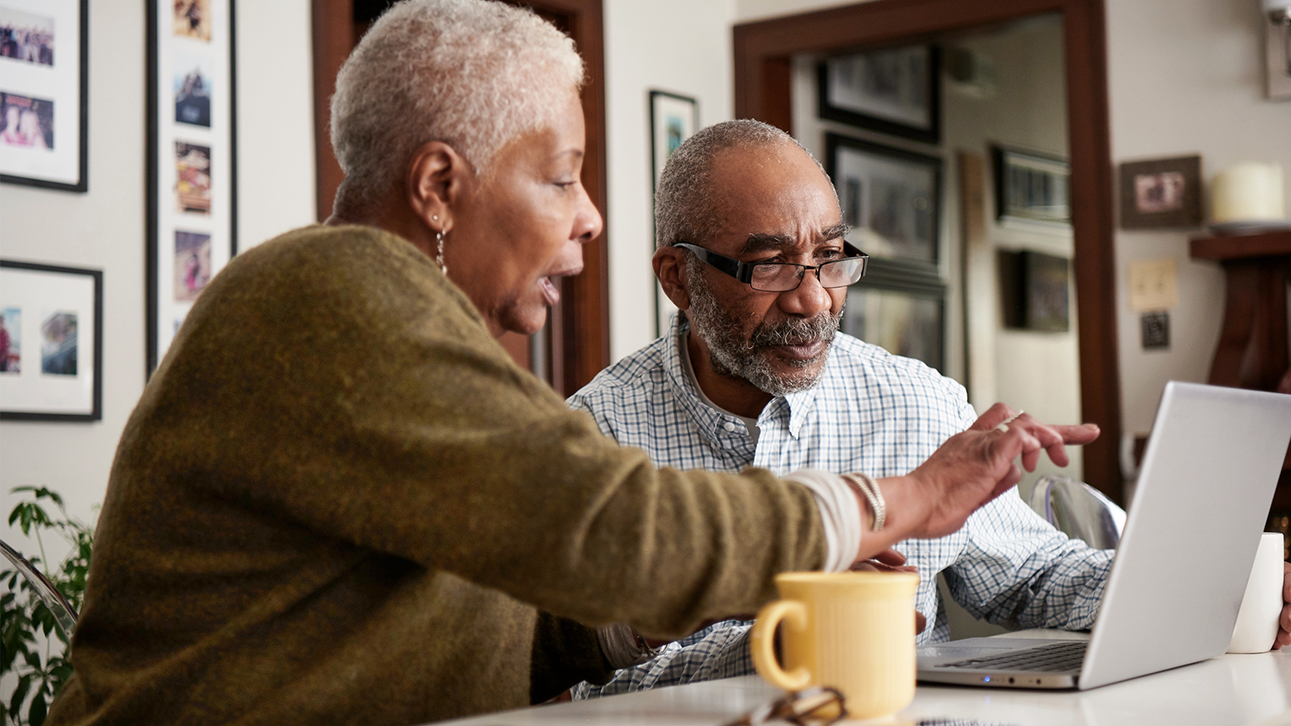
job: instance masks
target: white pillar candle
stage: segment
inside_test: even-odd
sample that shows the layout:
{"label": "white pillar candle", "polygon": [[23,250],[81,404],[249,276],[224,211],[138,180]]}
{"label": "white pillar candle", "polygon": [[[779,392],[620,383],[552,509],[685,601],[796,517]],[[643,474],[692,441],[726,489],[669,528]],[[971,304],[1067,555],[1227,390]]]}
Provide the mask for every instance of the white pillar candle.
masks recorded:
{"label": "white pillar candle", "polygon": [[1239,222],[1279,221],[1285,218],[1283,172],[1280,165],[1271,163],[1241,162],[1229,167],[1215,177],[1212,183],[1212,207],[1211,222],[1217,224]]}

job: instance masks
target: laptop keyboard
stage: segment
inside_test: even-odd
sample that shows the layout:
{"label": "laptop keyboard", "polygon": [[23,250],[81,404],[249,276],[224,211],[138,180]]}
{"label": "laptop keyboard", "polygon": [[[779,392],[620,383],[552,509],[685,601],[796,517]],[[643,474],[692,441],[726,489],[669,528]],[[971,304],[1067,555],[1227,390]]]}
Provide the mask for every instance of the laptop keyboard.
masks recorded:
{"label": "laptop keyboard", "polygon": [[991,670],[1003,670],[1049,672],[1079,671],[1086,651],[1087,641],[1061,641],[1061,642],[1034,648],[943,664],[939,667]]}

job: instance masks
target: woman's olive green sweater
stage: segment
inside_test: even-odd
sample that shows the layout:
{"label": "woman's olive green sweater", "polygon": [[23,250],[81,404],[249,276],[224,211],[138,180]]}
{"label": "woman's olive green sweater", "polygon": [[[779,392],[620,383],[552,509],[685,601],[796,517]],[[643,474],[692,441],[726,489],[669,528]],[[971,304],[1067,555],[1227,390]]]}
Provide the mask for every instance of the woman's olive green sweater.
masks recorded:
{"label": "woman's olive green sweater", "polygon": [[369,227],[314,227],[289,233],[239,255],[205,289],[146,389],[122,435],[100,517],[88,593],[73,645],[74,677],[54,707],[49,724],[373,724],[397,726],[526,706],[578,681],[608,674],[590,626],[619,620],[654,635],[681,634],[705,618],[752,611],[774,596],[774,573],[820,567],[825,549],[817,505],[808,490],[758,469],[735,475],[655,469],[642,451],[619,447],[539,380],[517,367],[490,334],[471,302],[407,241]]}

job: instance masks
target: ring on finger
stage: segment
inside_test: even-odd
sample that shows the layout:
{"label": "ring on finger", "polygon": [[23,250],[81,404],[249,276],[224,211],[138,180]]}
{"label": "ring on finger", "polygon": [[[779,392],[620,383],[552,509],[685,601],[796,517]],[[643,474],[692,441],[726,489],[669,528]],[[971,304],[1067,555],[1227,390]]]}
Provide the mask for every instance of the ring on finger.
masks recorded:
{"label": "ring on finger", "polygon": [[1025,413],[1021,410],[1016,413],[995,427],[995,430],[1002,432],[1008,432],[1009,428],[1008,424],[1012,422]]}

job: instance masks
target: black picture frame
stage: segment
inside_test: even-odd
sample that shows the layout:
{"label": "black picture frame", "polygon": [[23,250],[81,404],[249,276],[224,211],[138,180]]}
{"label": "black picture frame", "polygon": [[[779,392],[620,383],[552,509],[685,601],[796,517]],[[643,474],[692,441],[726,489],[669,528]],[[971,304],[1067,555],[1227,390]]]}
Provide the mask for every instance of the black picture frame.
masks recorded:
{"label": "black picture frame", "polygon": [[650,137],[652,169],[652,192],[656,190],[659,178],[670,155],[683,142],[699,129],[700,120],[698,100],[692,97],[661,90],[649,90]]}
{"label": "black picture frame", "polygon": [[874,143],[839,134],[826,133],[826,169],[837,189],[845,223],[853,228],[851,241],[875,260],[884,258],[899,259],[926,265],[935,272],[940,256],[940,236],[943,162],[940,158]]}
{"label": "black picture frame", "polygon": [[917,359],[945,374],[946,367],[946,286],[940,279],[909,269],[889,270],[892,262],[883,260],[871,260],[871,268],[877,261],[879,270],[871,269],[862,281],[848,288],[847,303],[841,325],[842,332],[883,348],[893,354]]}
{"label": "black picture frame", "polygon": [[[0,56],[0,63],[6,64],[5,82],[0,87],[0,146],[6,149],[0,164],[0,182],[11,184],[78,193],[88,192],[88,51],[89,47],[88,0],[47,0],[39,15],[12,7],[4,0],[0,0],[0,26],[8,19],[18,28],[18,23],[35,22],[34,28],[44,29],[46,20],[52,39],[49,47],[40,46],[32,61]],[[22,115],[31,114],[33,134],[8,129],[12,106],[16,124],[22,123]],[[68,43],[61,39],[61,28],[74,27],[77,36],[74,42]],[[75,49],[72,59],[63,66],[65,48]],[[11,45],[0,37],[0,45],[17,48],[16,41]],[[65,139],[70,137],[74,140],[69,150]],[[20,49],[20,58],[32,56]]]}
{"label": "black picture frame", "polygon": [[[653,220],[653,200],[664,166],[673,151],[700,128],[700,120],[698,100],[692,97],[655,89],[648,92],[649,120],[649,144],[651,152],[651,214],[652,224],[650,244],[651,255],[655,247],[655,228]],[[668,318],[675,309],[656,279],[654,283],[654,312],[656,336],[663,335]]]}
{"label": "black picture frame", "polygon": [[1015,251],[1001,250],[998,254],[998,260],[1003,323],[1005,328],[1041,332],[1068,332],[1070,328],[1070,288],[1071,264],[1068,258],[1030,250]]}
{"label": "black picture frame", "polygon": [[1027,151],[996,145],[992,147],[992,156],[997,220],[1022,220],[1069,226],[1071,222],[1070,184],[1070,165],[1066,158],[1041,152]]}
{"label": "black picture frame", "polygon": [[195,299],[214,276],[237,254],[237,193],[236,0],[149,0],[147,13],[148,99],[147,191],[147,315],[146,374],[151,377]]}
{"label": "black picture frame", "polygon": [[[101,270],[59,266],[0,259],[0,357],[0,420],[89,422],[102,420],[103,274]],[[84,347],[80,323],[87,314],[94,320],[88,341],[92,346],[89,371],[82,366]],[[39,358],[24,360],[24,351],[40,350]],[[13,338],[16,334],[18,343],[16,353]]]}
{"label": "black picture frame", "polygon": [[[817,66],[818,114],[821,118],[935,145],[941,142],[941,76],[942,54],[940,46],[930,44],[868,51],[823,59]],[[864,79],[877,73],[884,74],[882,85],[886,98],[865,87]],[[911,61],[922,57],[922,73],[911,69]]]}

